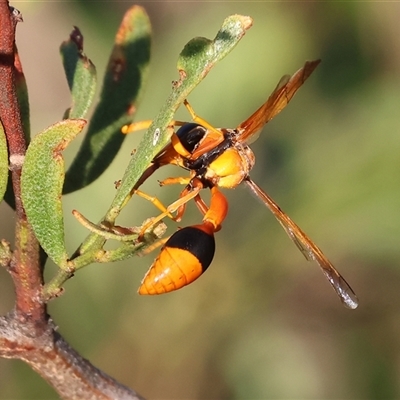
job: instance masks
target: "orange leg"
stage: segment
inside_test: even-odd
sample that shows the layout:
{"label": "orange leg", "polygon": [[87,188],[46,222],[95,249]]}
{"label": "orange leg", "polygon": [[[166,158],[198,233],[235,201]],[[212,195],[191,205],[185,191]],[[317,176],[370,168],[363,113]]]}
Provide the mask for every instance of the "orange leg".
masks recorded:
{"label": "orange leg", "polygon": [[142,130],[148,129],[152,122],[152,120],[142,120],[144,121],[140,121],[132,123],[128,125],[124,125],[121,129],[122,134],[126,134]]}
{"label": "orange leg", "polygon": [[[188,185],[191,183],[192,179],[191,177],[172,177],[159,182],[160,186],[163,186],[173,184],[177,184]],[[186,203],[180,206],[177,210],[176,221],[180,221],[181,220],[186,209]],[[188,188],[186,188],[181,192],[180,197],[186,196],[185,195],[189,192]]]}
{"label": "orange leg", "polygon": [[133,193],[149,201],[156,207],[161,211],[168,214],[165,215],[172,219],[174,219],[175,218],[171,215],[173,214],[168,213],[167,209],[163,203],[156,197],[155,196],[151,196],[139,190],[134,190],[134,192]]}
{"label": "orange leg", "polygon": [[199,210],[203,215],[203,216],[208,212],[209,208],[204,201],[200,196],[199,194],[196,198],[194,198],[195,203]]}
{"label": "orange leg", "polygon": [[[157,223],[166,217],[177,211],[182,209],[186,203],[197,196],[201,189],[203,189],[203,184],[198,180],[194,180],[195,185],[190,188],[190,191],[186,191],[186,189],[182,192],[180,198],[174,202],[169,205],[168,207],[162,206],[164,210],[161,214],[154,218],[147,224],[143,227],[139,235],[142,236],[146,230],[147,230],[153,225]],[[177,217],[175,217],[174,220],[177,220]],[[161,202],[158,203],[162,204]]]}
{"label": "orange leg", "polygon": [[[149,128],[153,121],[154,120],[141,120],[143,121],[134,122],[128,125],[124,125],[121,129],[122,134],[127,134],[135,132],[142,130],[145,130]],[[187,123],[187,122],[173,120],[169,125],[174,127],[177,126],[181,126]]]}
{"label": "orange leg", "polygon": [[[192,186],[199,187],[203,190],[203,184],[199,180],[195,178],[185,177],[175,177],[171,178],[168,178],[160,182],[161,186],[172,184],[181,184],[188,185],[181,193],[180,197],[183,198],[189,193],[191,193],[193,190]],[[196,205],[201,213],[205,216],[209,210],[209,208],[216,208],[217,206],[211,207],[213,206],[208,207],[198,193],[193,198]],[[177,214],[175,220],[179,221],[182,217],[184,213],[187,202],[186,200],[177,210],[176,208]],[[211,190],[212,195],[211,201],[212,203],[214,198],[214,203],[223,196],[215,186]],[[224,200],[220,200],[220,203],[224,202],[226,205],[221,205],[217,208],[223,210],[228,208],[226,200],[224,196]],[[226,213],[223,217],[216,218],[216,220],[222,220],[215,225],[219,225],[225,217]]]}
{"label": "orange leg", "polygon": [[167,178],[161,181],[159,181],[160,186],[170,185],[173,184],[177,184],[186,185],[190,184],[190,183],[192,179],[191,177],[170,177],[172,178]]}
{"label": "orange leg", "polygon": [[186,98],[183,103],[191,116],[192,120],[200,125],[201,125],[207,129],[215,132],[219,135],[221,135],[221,132],[205,120],[197,115],[194,111],[192,107],[187,100]]}
{"label": "orange leg", "polygon": [[[173,217],[171,213],[168,211],[168,207],[165,206],[157,197],[149,195],[141,190],[135,189],[131,192],[133,196],[135,194],[149,201],[163,213],[164,217],[167,216],[175,221],[177,217]],[[188,185],[192,179],[190,177],[172,177],[159,182],[160,186],[172,184],[179,184]],[[182,196],[182,191],[181,196]]]}
{"label": "orange leg", "polygon": [[[220,131],[218,130],[205,120],[197,115],[194,111],[192,107],[186,99],[182,102],[187,109],[193,121],[203,126],[207,129],[216,132],[220,135]],[[126,134],[149,128],[153,121],[151,120],[145,120],[136,122],[123,126],[121,130],[123,134]],[[187,122],[172,120],[169,126],[181,126],[186,124]]]}

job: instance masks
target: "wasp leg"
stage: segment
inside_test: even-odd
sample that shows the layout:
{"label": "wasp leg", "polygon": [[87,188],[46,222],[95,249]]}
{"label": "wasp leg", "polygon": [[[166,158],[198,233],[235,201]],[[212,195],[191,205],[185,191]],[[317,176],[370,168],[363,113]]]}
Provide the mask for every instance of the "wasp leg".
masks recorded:
{"label": "wasp leg", "polygon": [[[142,121],[134,122],[130,124],[126,125],[124,125],[121,129],[122,134],[127,134],[147,129],[149,128],[153,121],[154,120],[144,120]],[[173,120],[172,122],[168,125],[173,127],[185,125],[187,122]]]}
{"label": "wasp leg", "polygon": [[[130,124],[124,125],[121,129],[122,134],[126,134],[149,128],[153,121],[154,120],[144,120],[142,121],[134,122]],[[185,98],[184,104],[188,111],[191,116],[192,120],[200,125],[201,125],[208,129],[219,132],[219,131],[201,117],[197,116],[189,102]],[[184,126],[187,122],[173,120],[169,125],[172,126]]]}
{"label": "wasp leg", "polygon": [[130,125],[125,125],[121,128],[121,132],[124,134],[132,133],[137,131],[144,130],[149,128],[152,122],[152,120],[142,120],[144,121],[140,121],[129,124]]}
{"label": "wasp leg", "polygon": [[167,178],[161,181],[159,181],[160,186],[170,185],[173,184],[177,184],[186,185],[190,184],[190,183],[192,179],[191,177],[170,177],[172,178]]}
{"label": "wasp leg", "polygon": [[[191,184],[192,178],[188,177],[172,177],[159,182],[160,186],[174,184],[189,185],[181,192],[180,197],[181,197],[185,196],[191,189],[190,182]],[[182,218],[186,209],[186,203],[184,203],[176,210],[177,212],[175,219],[175,221],[180,221]]]}
{"label": "wasp leg", "polygon": [[[167,207],[166,207],[165,211],[156,217],[152,219],[152,221],[142,227],[139,237],[143,235],[145,231],[155,224],[162,220],[163,218],[167,217],[178,210],[188,202],[193,199],[197,196],[201,189],[203,189],[203,185],[200,180],[196,180],[194,186],[191,186],[186,192],[186,189],[182,192],[179,199],[172,203]],[[175,216],[174,220],[178,220]]]}
{"label": "wasp leg", "polygon": [[161,211],[164,213],[168,213],[165,215],[172,219],[174,219],[173,215],[167,211],[167,208],[157,197],[149,195],[144,192],[140,190],[135,190],[133,193],[149,201],[156,207]]}
{"label": "wasp leg", "polygon": [[161,246],[163,246],[169,239],[169,237],[165,238],[163,238],[158,240],[152,244],[148,246],[143,250],[141,250],[136,254],[139,256],[145,256],[148,254]]}
{"label": "wasp leg", "polygon": [[201,197],[202,196],[198,195],[194,198],[194,201],[196,205],[199,210],[203,215],[203,216],[208,212],[209,208]]}
{"label": "wasp leg", "polygon": [[196,123],[202,126],[207,129],[215,132],[219,135],[221,135],[221,133],[218,129],[214,127],[209,123],[205,120],[197,115],[194,111],[192,107],[186,99],[185,99],[183,104],[184,104],[188,111],[191,116],[192,120]]}

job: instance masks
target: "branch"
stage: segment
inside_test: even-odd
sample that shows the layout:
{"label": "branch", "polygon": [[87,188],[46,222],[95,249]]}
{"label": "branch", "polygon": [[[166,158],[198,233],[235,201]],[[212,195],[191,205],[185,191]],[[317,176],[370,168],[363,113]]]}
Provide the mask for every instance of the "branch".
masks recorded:
{"label": "branch", "polygon": [[43,282],[39,259],[39,245],[27,221],[21,200],[21,173],[26,147],[26,143],[22,125],[15,85],[15,30],[17,23],[23,19],[17,10],[9,8],[7,0],[1,0],[0,5],[0,24],[1,28],[0,47],[0,91],[1,95],[0,108],[0,118],[4,128],[8,145],[12,185],[15,198],[16,224],[15,250],[9,266],[9,270],[13,278],[16,292],[16,310],[23,315],[30,315],[33,319],[43,320],[46,313],[45,307],[40,301],[40,292]]}
{"label": "branch", "polygon": [[89,361],[81,357],[60,335],[55,332],[53,325],[50,321],[45,332],[39,337],[31,337],[32,323],[22,324],[13,312],[7,316],[0,318],[0,355],[6,358],[17,358],[26,362],[50,384],[55,388],[60,396],[64,399],[122,399],[137,400],[142,398],[132,390],[120,384],[112,378],[93,366]]}

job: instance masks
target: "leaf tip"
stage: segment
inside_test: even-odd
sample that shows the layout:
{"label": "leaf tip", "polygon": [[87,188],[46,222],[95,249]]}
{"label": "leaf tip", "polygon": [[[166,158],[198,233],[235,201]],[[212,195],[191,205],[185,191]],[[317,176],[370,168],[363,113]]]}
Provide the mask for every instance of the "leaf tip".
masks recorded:
{"label": "leaf tip", "polygon": [[240,26],[243,30],[247,30],[250,29],[253,24],[253,20],[250,16],[246,16],[238,14],[236,14],[228,17],[224,22],[223,26],[226,24],[230,24],[233,22],[240,24]]}

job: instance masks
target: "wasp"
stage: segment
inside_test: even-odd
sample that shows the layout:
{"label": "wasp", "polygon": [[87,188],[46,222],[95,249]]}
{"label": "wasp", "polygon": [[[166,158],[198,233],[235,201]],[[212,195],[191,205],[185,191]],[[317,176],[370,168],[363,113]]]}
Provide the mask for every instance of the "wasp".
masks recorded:
{"label": "wasp", "polygon": [[[283,76],[269,98],[253,114],[234,129],[216,128],[196,114],[186,99],[184,103],[194,122],[171,121],[171,127],[180,127],[173,133],[170,142],[155,157],[134,188],[134,192],[153,201],[163,212],[157,217],[153,219],[152,224],[176,212],[175,220],[179,221],[183,215],[188,202],[193,199],[203,216],[202,223],[177,230],[163,245],[160,253],[145,276],[139,289],[139,294],[160,294],[176,290],[196,280],[211,264],[215,250],[214,233],[218,231],[228,212],[228,203],[220,188],[234,188],[244,182],[272,213],[292,240],[307,259],[316,262],[344,305],[352,310],[358,306],[358,299],[349,285],[317,246],[282,210],[269,195],[265,192],[251,179],[249,174],[255,163],[255,156],[248,143],[255,140],[263,127],[287,105],[299,88],[307,79],[319,64],[320,60],[306,62],[303,67],[291,76],[287,75]],[[188,171],[190,176],[169,178],[159,183],[163,185],[172,184],[183,184],[185,187],[176,201],[167,207],[162,206],[158,200],[143,193],[138,188],[153,172],[164,165],[176,165]],[[150,126],[151,121],[142,121],[122,128],[124,133],[138,130]],[[211,193],[209,207],[200,196],[202,189],[209,189]]]}

